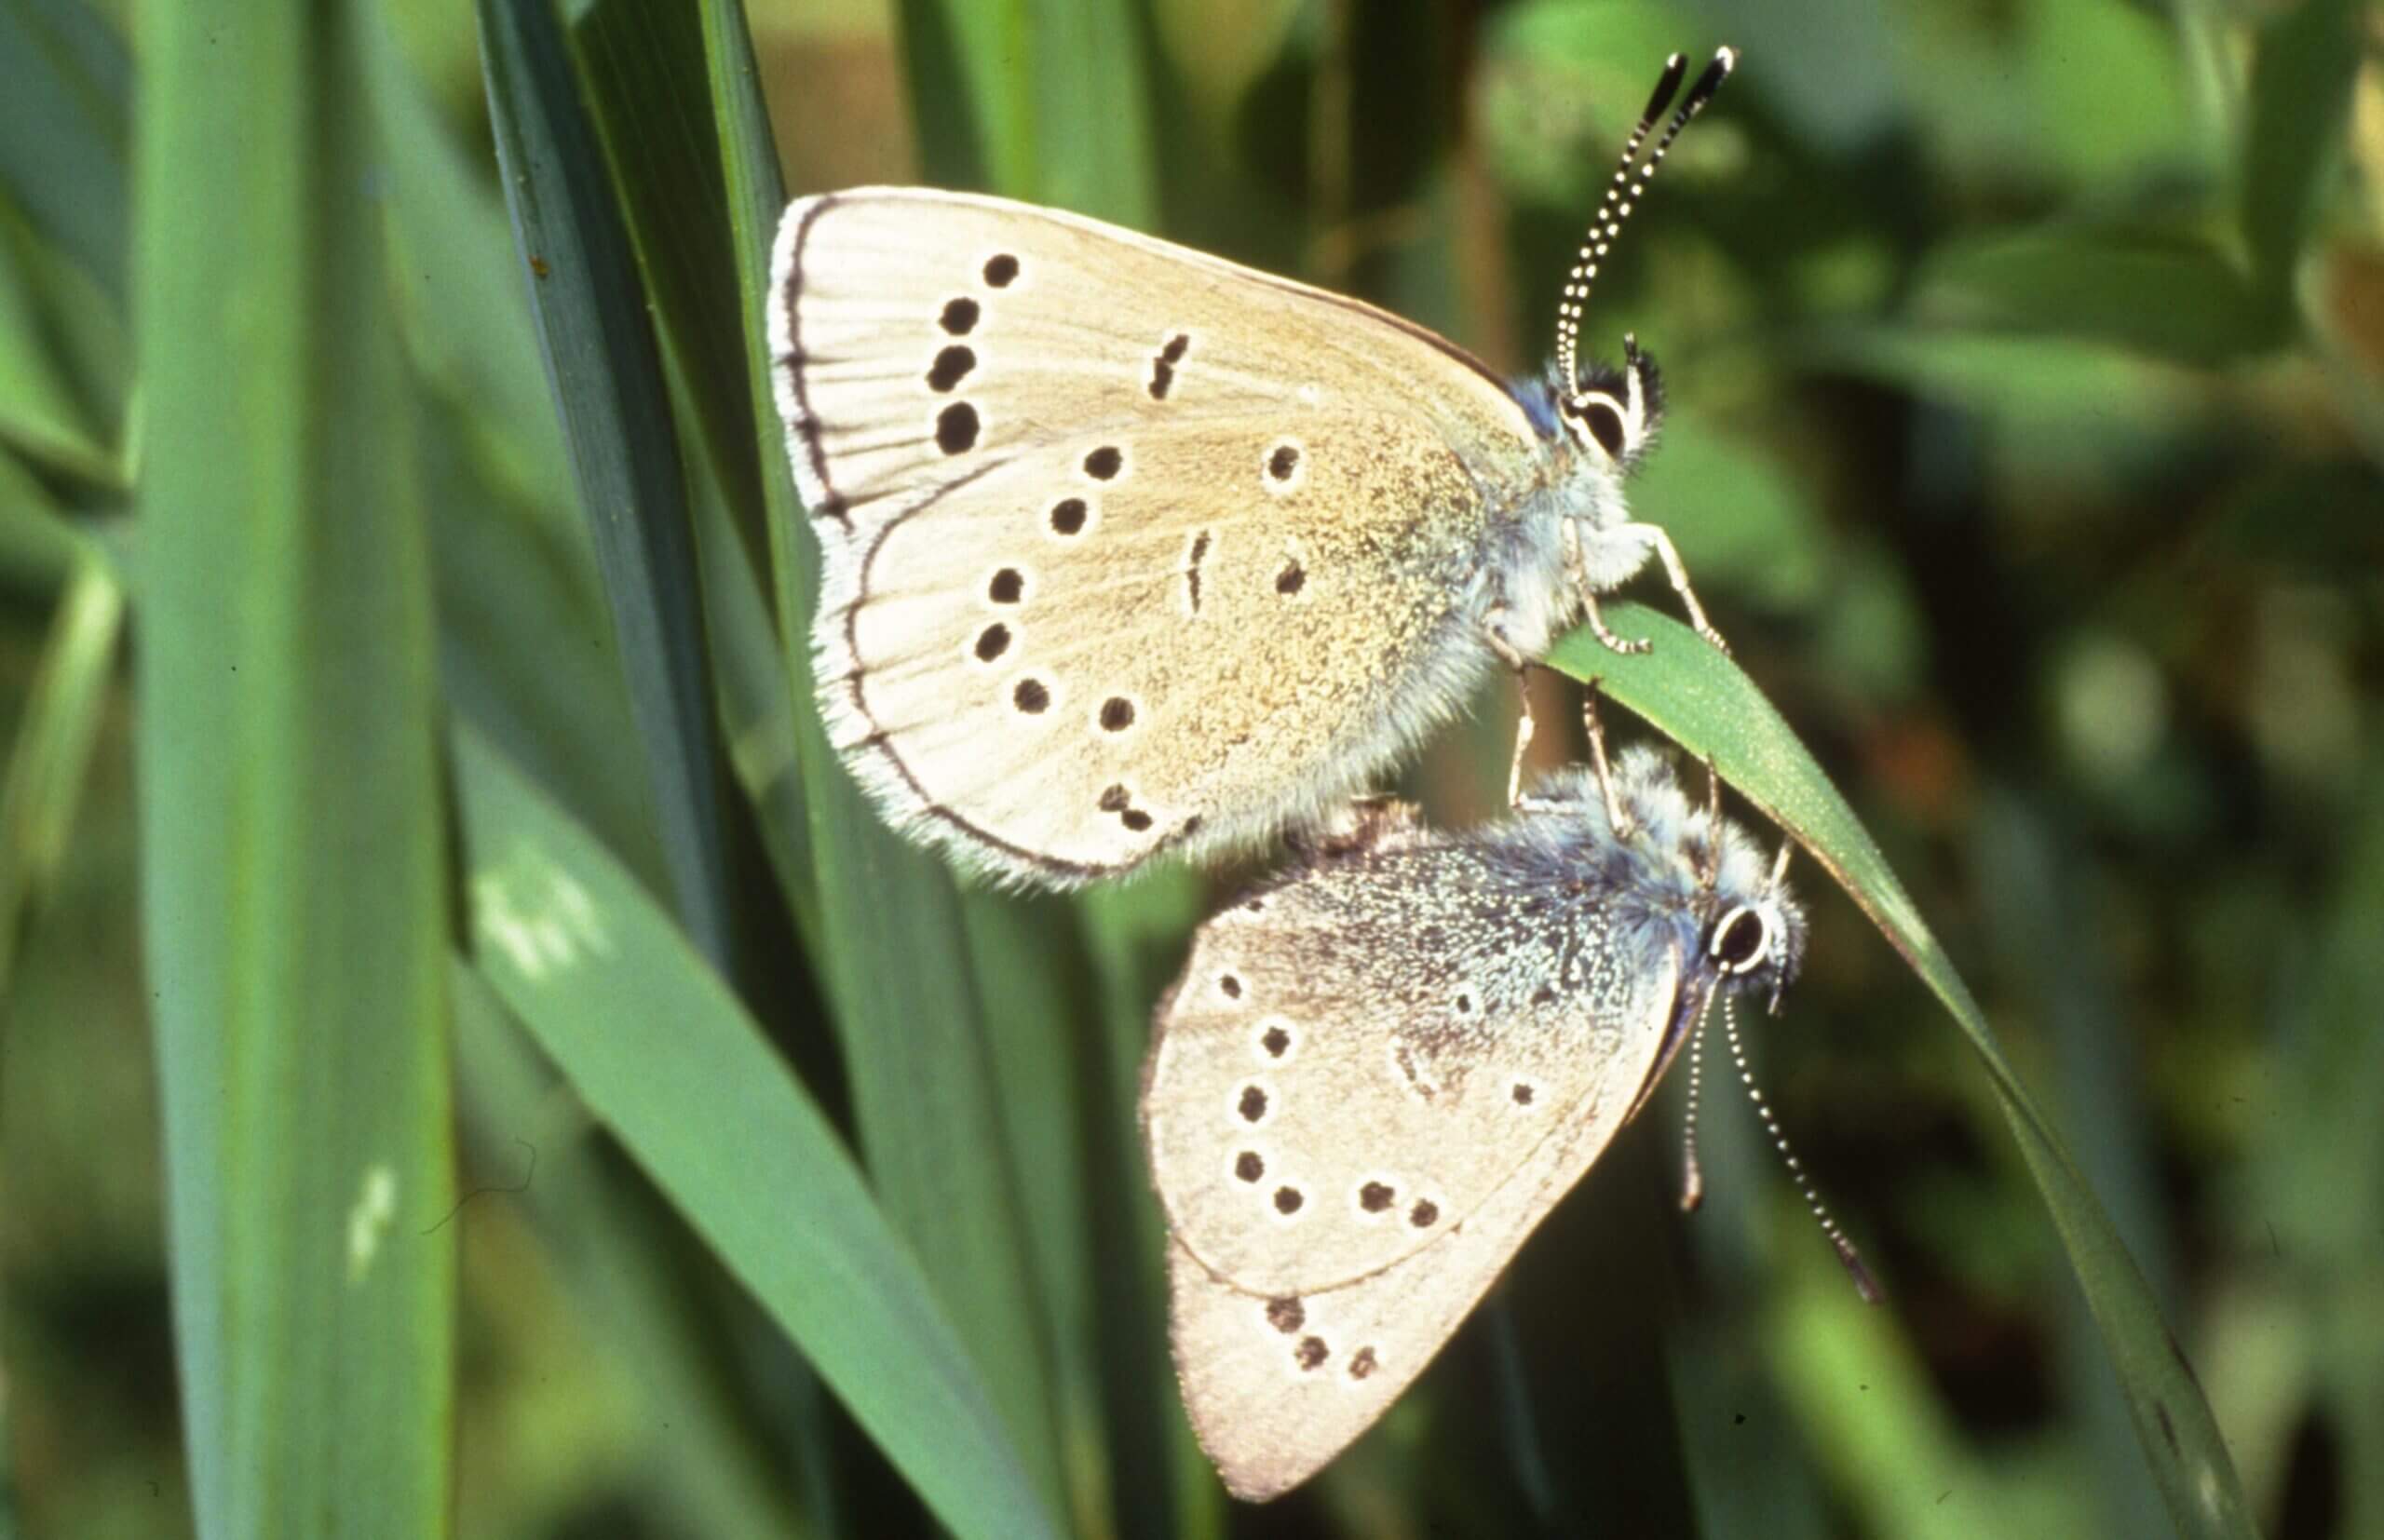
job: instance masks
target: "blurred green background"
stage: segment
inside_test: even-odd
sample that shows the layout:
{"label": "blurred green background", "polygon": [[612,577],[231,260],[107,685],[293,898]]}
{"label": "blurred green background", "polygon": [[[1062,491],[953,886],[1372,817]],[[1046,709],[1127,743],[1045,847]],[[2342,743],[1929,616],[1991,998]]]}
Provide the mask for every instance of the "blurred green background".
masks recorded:
{"label": "blurred green background", "polygon": [[[2237,1533],[2223,1491],[2164,1504],[2069,1263],[1972,1054],[1861,912],[1807,864],[1816,925],[1805,977],[1756,1047],[1784,1126],[1889,1295],[1860,1306],[1738,1101],[1711,1098],[1705,1210],[1677,1217],[1677,1085],[1550,1221],[1478,1317],[1381,1425],[1309,1487],[1264,1510],[1227,1504],[1185,1434],[1164,1354],[1156,1224],[1131,1118],[1150,1006],[1204,906],[1247,873],[1182,873],[1067,902],[968,893],[879,837],[820,743],[800,676],[810,559],[756,371],[768,223],[786,193],[914,179],[1054,202],[1378,300],[1518,371],[1537,367],[1571,247],[1665,53],[1737,44],[1742,67],[1673,156],[1592,304],[1592,349],[1632,330],[1664,360],[1672,411],[1633,506],[1672,531],[1718,626],[1878,839],[2118,1226],[2208,1399],[2255,1523],[2273,1536],[2384,1536],[2384,774],[2377,681],[2384,606],[2384,13],[2346,0],[1358,4],[1353,0],[587,0],[253,7],[223,0],[0,0],[0,1536],[316,1533],[571,1536],[891,1533],[2055,1535]],[[1452,823],[1496,808],[1512,707],[1502,690],[1428,753],[1409,787]]]}

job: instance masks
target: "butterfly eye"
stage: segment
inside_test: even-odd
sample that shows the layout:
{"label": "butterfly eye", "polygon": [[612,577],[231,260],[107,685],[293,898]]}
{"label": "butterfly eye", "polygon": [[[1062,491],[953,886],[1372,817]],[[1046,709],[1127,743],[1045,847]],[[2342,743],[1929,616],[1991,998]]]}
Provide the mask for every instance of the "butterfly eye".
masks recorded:
{"label": "butterfly eye", "polygon": [[1742,906],[1731,911],[1715,928],[1709,952],[1727,973],[1743,974],[1759,966],[1768,953],[1768,929],[1761,914]]}
{"label": "butterfly eye", "polygon": [[1602,396],[1591,395],[1580,399],[1577,405],[1568,403],[1568,414],[1578,421],[1609,458],[1619,460],[1623,457],[1625,443],[1625,424],[1619,409],[1609,399]]}

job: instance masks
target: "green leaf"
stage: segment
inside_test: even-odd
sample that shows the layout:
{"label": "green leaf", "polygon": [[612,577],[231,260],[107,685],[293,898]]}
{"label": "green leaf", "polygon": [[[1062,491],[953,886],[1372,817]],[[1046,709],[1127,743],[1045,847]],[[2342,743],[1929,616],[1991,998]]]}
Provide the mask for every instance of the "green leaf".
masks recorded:
{"label": "green leaf", "polygon": [[[790,695],[765,578],[772,519],[758,431],[777,432],[774,404],[751,393],[747,371],[762,348],[738,244],[743,228],[731,215],[725,136],[741,130],[721,91],[752,92],[750,58],[743,80],[714,66],[717,36],[698,7],[643,0],[618,0],[589,11],[573,36],[581,80],[603,139],[612,180],[684,403],[684,439],[701,452],[696,540],[723,721],[735,771],[752,804],[764,844],[807,946],[816,951],[818,925]],[[713,101],[711,114],[688,112],[687,102]],[[769,225],[763,226],[756,255],[768,251]]]}
{"label": "green leaf", "polygon": [[2084,228],[2040,228],[1944,244],[1929,257],[1912,307],[1918,317],[1954,327],[2030,332],[2081,341],[2100,338],[2149,356],[2199,365],[2218,365],[2284,343],[2282,308],[2259,293],[2215,248],[2194,239],[2165,242]]}
{"label": "green leaf", "polygon": [[741,386],[749,341],[740,325],[744,311],[714,115],[686,109],[706,99],[710,88],[703,22],[696,7],[670,0],[606,0],[575,23],[571,41],[593,125],[601,134],[614,188],[657,319],[694,407],[685,426],[720,481],[748,563],[759,573],[767,548],[760,495],[761,465],[752,452],[757,412]]}
{"label": "green leaf", "polygon": [[145,13],[135,280],[149,437],[142,483],[138,768],[145,965],[158,1052],[179,1381],[199,1534],[444,1534],[450,1528],[454,1385],[455,1241],[434,1225],[453,1201],[445,962],[447,883],[434,746],[431,585],[408,414],[389,310],[355,8],[260,9],[224,0],[194,0]]}
{"label": "green leaf", "polygon": [[476,959],[486,978],[592,1110],[782,1328],[943,1524],[968,1536],[1052,1535],[1058,1530],[994,1407],[994,1397],[913,1253],[880,1211],[833,1130],[730,993],[627,872],[468,729],[458,735],[456,763]]}
{"label": "green leaf", "polygon": [[732,959],[730,868],[720,794],[729,781],[717,731],[685,479],[662,362],[633,259],[557,22],[545,0],[481,0],[482,53],[499,160],[549,375],[609,600],[678,912],[705,953],[725,968]]}
{"label": "green leaf", "polygon": [[1121,0],[902,0],[898,8],[927,180],[941,186],[979,187],[1146,228],[1157,210],[1149,91],[1145,88],[1144,12]]}
{"label": "green leaf", "polygon": [[1175,866],[1084,894],[1076,900],[1096,966],[1100,995],[1099,1032],[1088,1058],[1092,1103],[1090,1194],[1095,1235],[1109,1237],[1114,1256],[1100,1276],[1099,1322],[1122,1531],[1129,1534],[1205,1536],[1225,1533],[1226,1498],[1178,1402],[1172,1358],[1158,1326],[1167,1316],[1164,1217],[1149,1182],[1140,1124],[1139,1094],[1157,999],[1183,965],[1185,938],[1204,915],[1205,885],[1189,868]]}
{"label": "green leaf", "polygon": [[669,882],[655,838],[648,784],[640,757],[616,751],[635,735],[606,601],[577,502],[506,210],[494,179],[449,128],[386,30],[374,30],[368,49],[372,111],[386,143],[393,287],[424,412],[423,457],[432,515],[444,691],[450,706],[487,731],[661,892]]}
{"label": "green leaf", "polygon": [[[701,1246],[637,1169],[623,1160],[480,969],[461,955],[452,965],[467,1139],[461,1164],[469,1174],[464,1205],[449,1223],[467,1227],[467,1247],[481,1226],[510,1226],[481,1196],[519,1212],[543,1243],[543,1262],[572,1307],[564,1329],[603,1351],[595,1373],[634,1383],[642,1405],[670,1408],[668,1417],[638,1419],[643,1431],[629,1471],[606,1470],[607,1483],[652,1482],[654,1506],[670,1513],[686,1533],[719,1540],[806,1540],[831,1518],[816,1501],[798,1501],[784,1447],[738,1394],[740,1374],[721,1370],[724,1348],[738,1354],[739,1371],[811,1382],[795,1349],[747,1298],[733,1312],[711,1308],[713,1293],[742,1290],[723,1273],[688,1267],[685,1253]],[[516,1533],[525,1527],[472,1506],[472,1498],[497,1483],[476,1482],[466,1473],[460,1528],[469,1534]],[[741,1328],[750,1316],[775,1342],[765,1347]],[[503,1296],[523,1304],[509,1284]]]}
{"label": "green leaf", "polygon": [[124,616],[124,593],[113,574],[95,559],[86,559],[64,588],[8,755],[5,782],[0,780],[0,1001],[7,1001],[17,945],[33,905],[37,904],[63,861],[109,693],[108,686]]}
{"label": "green leaf", "polygon": [[1652,651],[1635,655],[1616,655],[1584,630],[1565,639],[1550,654],[1549,666],[1600,688],[1716,768],[1726,780],[1808,850],[1851,897],[1948,1010],[1983,1063],[2072,1263],[2129,1403],[2136,1434],[2179,1533],[2200,1535],[2246,1535],[2253,1533],[2239,1480],[2203,1395],[2140,1271],[2059,1139],[2014,1074],[1975,1001],[1851,809],[1756,687],[1729,659],[1676,622],[1634,602],[1607,605],[1606,622],[1619,636],[1652,638]]}
{"label": "green leaf", "polygon": [[100,16],[81,0],[0,0],[0,189],[26,211],[37,230],[88,273],[119,306],[124,298],[127,249],[127,123],[130,69],[124,46]]}
{"label": "green leaf", "polygon": [[1016,1165],[1006,1139],[996,1091],[996,1062],[954,879],[941,862],[890,832],[828,745],[814,705],[808,641],[817,591],[817,542],[793,489],[772,390],[767,352],[768,257],[784,198],[742,19],[719,0],[709,0],[702,16],[743,317],[747,390],[752,398],[798,768],[808,817],[809,858],[818,886],[817,969],[826,986],[851,1086],[861,1154],[890,1219],[912,1243],[991,1387],[996,1405],[1049,1506],[1059,1509],[1066,1484],[1055,1428],[1055,1404]]}
{"label": "green leaf", "polygon": [[2241,209],[2242,227],[2263,290],[2282,306],[2296,259],[2322,196],[2324,172],[2339,163],[2340,146],[2351,105],[2353,86],[2364,52],[2364,28],[2369,10],[2357,0],[2307,0],[2284,12],[2260,35],[2249,92],[2250,112],[2242,146]]}
{"label": "green leaf", "polygon": [[8,246],[19,245],[19,254],[30,255],[0,227],[0,444],[12,448],[31,462],[63,475],[107,486],[121,480],[114,454],[92,426],[46,336],[26,268],[11,259]]}

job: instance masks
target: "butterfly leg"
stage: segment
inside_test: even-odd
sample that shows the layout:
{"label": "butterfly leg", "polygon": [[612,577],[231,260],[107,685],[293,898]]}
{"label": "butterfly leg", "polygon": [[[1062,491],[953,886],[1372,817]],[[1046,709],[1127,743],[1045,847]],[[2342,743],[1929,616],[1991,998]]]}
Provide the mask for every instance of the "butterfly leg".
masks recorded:
{"label": "butterfly leg", "polygon": [[1655,552],[1660,560],[1672,584],[1683,601],[1692,626],[1699,635],[1727,655],[1730,648],[1708,620],[1690,586],[1686,569],[1669,535],[1659,525],[1627,522],[1605,533],[1608,538],[1635,539]]}
{"label": "butterfly leg", "polygon": [[1723,828],[1722,790],[1717,769],[1712,757],[1708,754],[1704,761],[1709,779],[1708,839],[1704,871],[1700,875],[1700,885],[1710,893],[1718,885],[1721,862],[1721,831]]}
{"label": "butterfly leg", "polygon": [[1568,519],[1561,525],[1564,573],[1582,600],[1586,623],[1601,642],[1612,651],[1626,655],[1645,653],[1651,648],[1647,640],[1625,640],[1615,635],[1604,622],[1597,600],[1597,591],[1590,577],[1578,521]]}
{"label": "butterfly leg", "polygon": [[1486,634],[1493,650],[1513,672],[1517,683],[1520,709],[1516,740],[1510,763],[1509,804],[1510,808],[1522,806],[1521,777],[1527,750],[1535,735],[1536,724],[1527,685],[1528,662],[1507,637],[1500,617],[1494,612],[1486,626]]}
{"label": "butterfly leg", "polygon": [[1611,829],[1619,839],[1630,839],[1635,832],[1636,825],[1623,811],[1613,783],[1598,708],[1599,681],[1593,678],[1585,684],[1582,709],[1583,723],[1594,770]]}

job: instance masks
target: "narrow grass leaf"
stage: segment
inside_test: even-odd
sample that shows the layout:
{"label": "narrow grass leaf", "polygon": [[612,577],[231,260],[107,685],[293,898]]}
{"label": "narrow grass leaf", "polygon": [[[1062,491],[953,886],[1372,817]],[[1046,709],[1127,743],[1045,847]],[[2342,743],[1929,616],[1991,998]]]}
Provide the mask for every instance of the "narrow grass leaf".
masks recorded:
{"label": "narrow grass leaf", "polygon": [[141,500],[138,776],[144,951],[158,1052],[182,1414],[200,1535],[448,1533],[454,1385],[454,1243],[435,1223],[453,1204],[445,967],[447,894],[434,751],[431,583],[391,316],[353,7],[262,11],[225,0],[193,0],[144,12],[135,279],[149,429]]}
{"label": "narrow grass leaf", "polygon": [[2242,233],[2254,257],[2255,274],[2268,295],[2281,305],[2290,290],[2293,268],[2323,194],[2324,173],[2339,164],[2369,10],[2357,0],[2310,0],[2281,13],[2261,33],[2253,68],[2240,174]]}
{"label": "narrow grass leaf", "polygon": [[963,897],[963,918],[982,991],[1003,1131],[1023,1191],[1034,1196],[1023,1208],[1034,1268],[1038,1333],[1050,1362],[1072,1529],[1079,1535],[1103,1535],[1113,1528],[1107,1430],[1102,1413],[1090,1188],[1093,1180],[1087,1121],[1104,1115],[1089,963],[1077,934],[1075,912],[1066,899],[970,893]]}
{"label": "narrow grass leaf", "polygon": [[0,188],[30,219],[34,228],[88,274],[119,306],[126,297],[128,169],[126,142],[131,67],[122,42],[95,10],[78,0],[0,0]]}
{"label": "narrow grass leaf", "polygon": [[[651,1420],[628,1474],[692,1534],[726,1540],[800,1540],[822,1531],[793,1502],[790,1472],[719,1363],[723,1333],[703,1310],[704,1290],[691,1287],[688,1236],[641,1174],[621,1159],[479,967],[458,956],[451,969],[465,1125],[466,1205],[453,1217],[470,1247],[483,1201],[517,1209],[544,1244],[544,1253],[590,1342],[602,1344],[610,1370],[635,1386],[642,1405],[670,1410]],[[752,1317],[774,1340],[760,1353],[748,1342],[735,1344],[756,1369],[809,1374],[781,1332],[744,1298],[735,1315]],[[460,1517],[465,1533],[498,1533],[492,1517],[465,1508]],[[479,1449],[463,1451],[463,1493],[470,1497]]]}
{"label": "narrow grass leaf", "polygon": [[10,257],[8,233],[0,228],[0,444],[55,473],[89,482],[107,484],[119,480],[114,453],[96,432],[47,338],[27,270]]}
{"label": "narrow grass leaf", "polygon": [[[109,548],[87,538],[65,516],[49,492],[31,472],[10,456],[0,454],[0,580],[38,593],[59,589],[71,580],[88,560],[109,561]],[[120,569],[109,561],[110,569],[122,581]]]}
{"label": "narrow grass leaf", "polygon": [[890,833],[827,743],[814,703],[808,640],[817,595],[816,540],[794,493],[775,408],[766,344],[767,263],[784,194],[741,17],[716,0],[702,15],[743,317],[747,386],[752,399],[786,674],[819,897],[817,966],[829,994],[850,1082],[861,1154],[888,1215],[913,1244],[982,1370],[1046,1502],[1057,1512],[1065,1490],[1021,1189],[1000,1115],[994,1060],[958,896],[946,867]]}
{"label": "narrow grass leaf", "polygon": [[504,203],[484,168],[448,128],[386,27],[368,36],[369,101],[387,149],[388,234],[403,336],[423,409],[423,461],[431,508],[444,700],[493,736],[659,891],[668,889],[642,762],[617,750],[635,736],[604,591],[570,481],[571,474]]}
{"label": "narrow grass leaf", "polygon": [[1147,22],[1144,7],[1118,0],[1038,0],[1033,8],[1033,59],[1022,75],[1032,84],[1037,153],[1034,182],[1000,185],[1001,191],[1146,230],[1158,213],[1154,135],[1145,61]]}
{"label": "narrow grass leaf", "polygon": [[898,0],[895,10],[919,144],[923,180],[931,185],[959,188],[1017,188],[1031,184],[1039,166],[1034,136],[1031,72],[1021,65],[1030,47],[1032,0]]}
{"label": "narrow grass leaf", "polygon": [[676,911],[705,954],[732,975],[731,903],[721,796],[727,777],[717,732],[683,464],[661,360],[637,271],[557,21],[544,0],[480,0],[482,58],[501,169],[549,381],[613,613],[618,649],[644,757]]}
{"label": "narrow grass leaf", "polygon": [[1579,681],[1600,680],[1601,689],[1717,768],[1726,780],[1806,847],[1844,888],[1947,1008],[1984,1066],[2079,1279],[2126,1396],[2136,1430],[2174,1523],[2193,1535],[2244,1535],[2253,1533],[2239,1481],[2201,1390],[2138,1268],[2063,1145],[2009,1065],[1977,1004],[1852,811],[1756,687],[1729,659],[1678,623],[1636,603],[1608,605],[1606,622],[1620,636],[1652,638],[1653,650],[1632,657],[1615,654],[1584,630],[1565,639],[1550,655],[1548,665]]}
{"label": "narrow grass leaf", "polygon": [[620,0],[591,10],[572,34],[576,59],[683,399],[686,442],[698,447],[711,487],[700,489],[696,531],[725,736],[778,879],[806,945],[816,951],[818,925],[790,696],[766,578],[772,514],[757,429],[777,420],[767,399],[756,400],[748,383],[760,332],[748,331],[749,297],[736,245],[741,231],[731,212],[724,137],[735,128],[713,97],[718,88],[707,21],[697,7]]}
{"label": "narrow grass leaf", "polygon": [[1166,1336],[1165,1233],[1163,1217],[1148,1179],[1140,1125],[1139,1090],[1158,995],[1183,966],[1186,939],[1202,916],[1206,895],[1199,874],[1180,866],[1144,875],[1129,885],[1092,891],[1077,900],[1100,985],[1099,1050],[1090,1062],[1098,1075],[1089,1142],[1094,1233],[1112,1238],[1106,1263],[1099,1273],[1101,1344],[1121,1530],[1130,1534],[1204,1537],[1223,1533],[1226,1523],[1225,1491],[1194,1438],[1180,1401]]}
{"label": "narrow grass leaf", "polygon": [[690,439],[701,445],[724,491],[747,562],[760,572],[767,551],[760,495],[761,462],[751,453],[757,410],[741,385],[749,344],[740,328],[743,315],[715,114],[702,110],[710,89],[703,22],[695,7],[673,0],[610,0],[585,12],[569,38],[593,124],[602,138],[615,189],[659,326],[696,408],[685,424]]}
{"label": "narrow grass leaf", "polygon": [[81,564],[62,590],[23,707],[0,788],[0,1003],[7,1002],[19,938],[64,858],[105,708],[125,608],[123,591],[114,575],[94,558]]}
{"label": "narrow grass leaf", "polygon": [[914,1254],[874,1203],[833,1130],[720,980],[619,865],[467,728],[457,735],[457,766],[476,959],[481,971],[583,1099],[788,1334],[943,1524],[968,1536],[1046,1535],[1058,1530],[994,1406],[993,1395]]}

